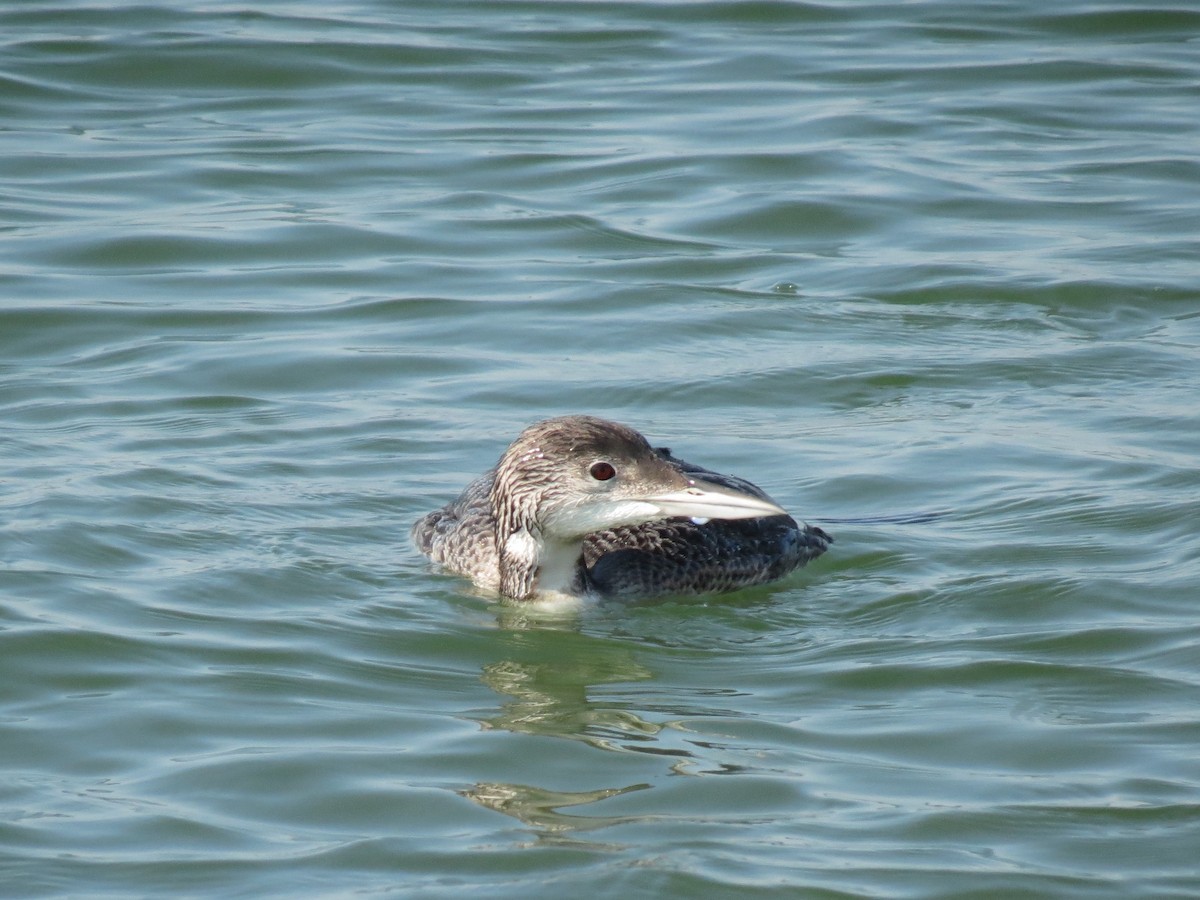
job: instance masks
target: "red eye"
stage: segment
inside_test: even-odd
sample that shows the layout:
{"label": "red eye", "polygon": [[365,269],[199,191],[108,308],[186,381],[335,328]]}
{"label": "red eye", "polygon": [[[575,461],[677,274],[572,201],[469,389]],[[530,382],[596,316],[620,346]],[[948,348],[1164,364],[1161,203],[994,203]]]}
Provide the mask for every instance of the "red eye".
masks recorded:
{"label": "red eye", "polygon": [[616,475],[616,470],[609,462],[600,461],[592,464],[589,470],[589,474],[595,479],[599,481],[606,481],[612,478]]}

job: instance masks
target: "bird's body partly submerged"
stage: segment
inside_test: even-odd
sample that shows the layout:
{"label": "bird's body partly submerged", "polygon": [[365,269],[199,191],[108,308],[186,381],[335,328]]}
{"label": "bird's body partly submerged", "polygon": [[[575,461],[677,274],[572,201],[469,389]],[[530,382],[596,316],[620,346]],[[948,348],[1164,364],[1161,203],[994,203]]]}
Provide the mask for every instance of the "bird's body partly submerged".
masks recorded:
{"label": "bird's body partly submerged", "polygon": [[817,527],[799,525],[754,484],[676,459],[665,449],[652,447],[641,434],[623,425],[589,416],[565,416],[531,425],[511,444],[495,467],[470,484],[454,502],[419,519],[411,531],[416,546],[434,561],[488,589],[517,600],[587,596],[628,599],[722,592],[776,580],[825,552],[833,538]]}

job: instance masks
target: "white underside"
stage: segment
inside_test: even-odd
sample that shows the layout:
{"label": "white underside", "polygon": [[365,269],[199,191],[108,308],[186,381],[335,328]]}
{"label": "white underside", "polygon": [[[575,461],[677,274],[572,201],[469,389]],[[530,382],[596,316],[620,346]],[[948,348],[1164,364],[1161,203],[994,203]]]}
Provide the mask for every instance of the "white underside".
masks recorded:
{"label": "white underside", "polygon": [[576,614],[594,603],[596,598],[588,595],[553,593],[539,594],[528,600],[516,600],[500,595],[501,601],[508,606],[539,615],[550,617]]}

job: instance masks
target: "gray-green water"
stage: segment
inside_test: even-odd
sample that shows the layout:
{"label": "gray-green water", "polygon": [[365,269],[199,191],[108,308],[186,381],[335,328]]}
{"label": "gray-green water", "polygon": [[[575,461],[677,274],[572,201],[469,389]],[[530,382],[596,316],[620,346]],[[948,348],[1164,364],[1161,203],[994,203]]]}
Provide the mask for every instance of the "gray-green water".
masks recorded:
{"label": "gray-green water", "polygon": [[[372,2],[338,5],[302,0],[281,5],[6,2],[0,12],[0,886],[3,896],[412,897],[1131,897],[1200,896],[1200,10],[1188,3]],[[829,556],[781,585],[700,602],[596,610],[553,620],[494,605],[425,565],[406,542],[411,520],[454,495],[526,422],[569,411],[625,420],[689,459],[746,475],[838,539]]]}

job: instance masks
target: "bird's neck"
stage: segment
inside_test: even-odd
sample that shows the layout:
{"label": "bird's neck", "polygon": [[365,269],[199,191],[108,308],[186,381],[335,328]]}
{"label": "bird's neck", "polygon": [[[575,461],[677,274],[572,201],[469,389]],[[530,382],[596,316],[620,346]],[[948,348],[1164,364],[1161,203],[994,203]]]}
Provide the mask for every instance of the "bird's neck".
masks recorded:
{"label": "bird's neck", "polygon": [[579,564],[582,554],[582,537],[567,539],[547,533],[539,522],[539,497],[534,484],[508,471],[503,460],[498,468],[491,490],[491,502],[495,517],[501,593],[514,599],[525,600],[544,595],[575,595],[583,588]]}
{"label": "bird's neck", "polygon": [[507,536],[499,548],[501,587],[503,593],[516,599],[525,600],[538,596],[575,595],[579,593],[581,586],[579,561],[582,555],[582,539],[562,540],[545,537],[533,526],[516,529]]}

